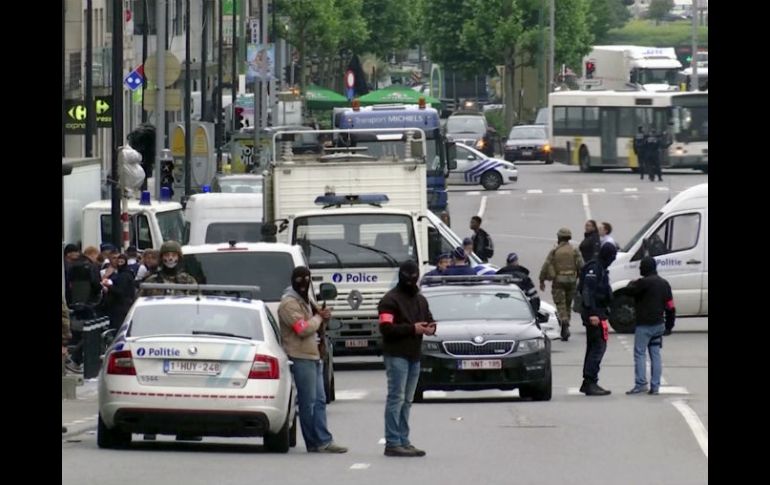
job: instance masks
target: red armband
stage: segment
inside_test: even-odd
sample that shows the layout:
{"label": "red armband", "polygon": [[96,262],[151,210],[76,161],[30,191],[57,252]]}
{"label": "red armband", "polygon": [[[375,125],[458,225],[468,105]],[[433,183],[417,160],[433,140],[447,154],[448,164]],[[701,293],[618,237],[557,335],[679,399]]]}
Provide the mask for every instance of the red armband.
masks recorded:
{"label": "red armband", "polygon": [[295,321],[293,325],[292,326],[293,331],[298,335],[304,331],[309,325],[304,319],[300,319],[300,320]]}
{"label": "red armband", "polygon": [[670,310],[674,309],[674,303],[673,299],[669,299],[666,303],[666,309]]}
{"label": "red armband", "polygon": [[394,320],[394,315],[391,313],[380,313],[379,316],[379,322],[381,325],[386,324],[393,324]]}

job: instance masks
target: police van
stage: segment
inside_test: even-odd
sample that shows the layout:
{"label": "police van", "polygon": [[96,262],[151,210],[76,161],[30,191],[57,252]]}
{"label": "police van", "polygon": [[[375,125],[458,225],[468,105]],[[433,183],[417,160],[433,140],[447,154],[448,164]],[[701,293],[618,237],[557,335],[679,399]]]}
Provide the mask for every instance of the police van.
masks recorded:
{"label": "police van", "polygon": [[185,218],[186,222],[184,243],[192,245],[221,243],[230,241],[247,242],[262,242],[262,216],[263,199],[261,193],[201,193],[192,195],[187,202],[185,210]]}
{"label": "police van", "polygon": [[[639,278],[639,261],[646,256],[652,256],[656,261],[658,274],[670,283],[678,316],[708,316],[708,183],[694,186],[683,191],[672,199],[644,225],[625,247],[617,255],[616,259],[609,269],[609,276],[613,292],[625,287],[632,280]],[[610,322],[614,330],[620,333],[632,333],[635,325],[634,300],[627,296],[614,296],[613,301]]]}

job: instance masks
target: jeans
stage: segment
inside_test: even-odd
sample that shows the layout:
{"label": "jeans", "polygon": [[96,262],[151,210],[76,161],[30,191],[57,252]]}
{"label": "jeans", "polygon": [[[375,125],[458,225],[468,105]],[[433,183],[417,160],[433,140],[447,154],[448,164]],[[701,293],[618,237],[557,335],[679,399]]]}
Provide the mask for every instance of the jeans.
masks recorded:
{"label": "jeans", "polygon": [[417,385],[420,372],[420,361],[411,361],[405,358],[385,355],[384,360],[387,379],[387,395],[385,411],[385,431],[386,447],[409,446],[409,426],[408,422],[411,405]]}
{"label": "jeans", "polygon": [[297,390],[299,409],[299,417],[303,438],[308,449],[323,447],[332,442],[332,436],[327,428],[326,405],[323,376],[323,360],[293,358],[292,372]]}
{"label": "jeans", "polygon": [[653,325],[636,325],[635,329],[634,350],[635,378],[635,387],[641,387],[646,386],[647,382],[646,377],[646,351],[649,350],[651,365],[651,377],[650,384],[652,389],[659,389],[662,371],[661,353],[662,341],[662,336],[665,329],[663,323]]}
{"label": "jeans", "polygon": [[603,338],[603,331],[601,325],[591,325],[587,320],[583,320],[586,327],[586,339],[587,343],[583,369],[583,378],[588,381],[594,383],[598,383],[598,377],[601,361],[606,350],[606,343]]}

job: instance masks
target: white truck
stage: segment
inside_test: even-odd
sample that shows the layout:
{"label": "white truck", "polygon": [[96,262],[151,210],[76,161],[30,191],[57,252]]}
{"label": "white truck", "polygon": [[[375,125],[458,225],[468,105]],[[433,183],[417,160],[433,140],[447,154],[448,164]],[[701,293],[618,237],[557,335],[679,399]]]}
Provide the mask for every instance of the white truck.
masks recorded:
{"label": "white truck", "polygon": [[588,90],[610,90],[627,89],[633,86],[640,86],[647,91],[664,91],[677,89],[677,74],[682,70],[682,66],[677,57],[673,47],[666,48],[619,45],[594,46],[589,54],[583,59],[584,72],[581,81],[582,88]]}
{"label": "white truck", "polygon": [[349,132],[367,132],[392,140],[402,140],[406,145],[401,158],[393,153],[376,157],[367,155],[365,147],[343,148],[327,148],[324,154],[293,155],[290,150],[292,135],[308,132],[283,131],[273,135],[273,158],[264,174],[264,220],[267,228],[275,228],[277,241],[301,246],[306,254],[315,285],[325,282],[335,283],[339,295],[333,304],[334,320],[329,329],[336,355],[381,353],[377,306],[383,295],[397,283],[398,266],[407,259],[417,261],[425,273],[438,253],[457,246],[460,240],[448,227],[436,225],[438,218],[428,211],[426,190],[425,135],[419,128],[394,129],[318,130],[318,134],[337,134]]}

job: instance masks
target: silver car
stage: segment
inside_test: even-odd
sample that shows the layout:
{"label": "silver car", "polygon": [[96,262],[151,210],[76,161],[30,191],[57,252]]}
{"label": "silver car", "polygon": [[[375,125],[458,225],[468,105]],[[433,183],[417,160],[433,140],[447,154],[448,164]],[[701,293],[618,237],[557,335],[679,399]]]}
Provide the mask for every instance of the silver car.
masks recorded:
{"label": "silver car", "polygon": [[[99,407],[97,443],[100,448],[121,448],[130,445],[132,433],[175,435],[179,438],[205,436],[245,437],[263,436],[265,448],[271,451],[285,453],[296,444],[295,388],[290,370],[290,361],[280,344],[280,333],[277,321],[262,301],[245,298],[244,288],[258,292],[256,287],[220,287],[239,294],[214,296],[204,295],[216,285],[198,285],[198,295],[150,296],[138,298],[106,353],[99,379]],[[179,287],[184,285],[155,285],[159,287]]]}

